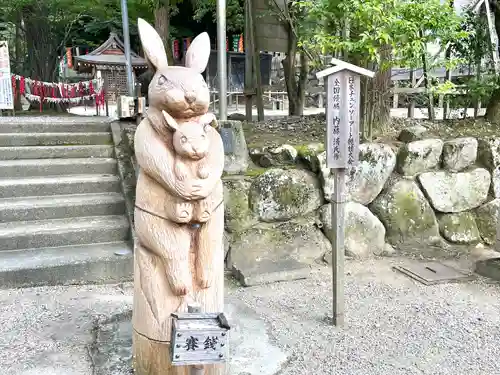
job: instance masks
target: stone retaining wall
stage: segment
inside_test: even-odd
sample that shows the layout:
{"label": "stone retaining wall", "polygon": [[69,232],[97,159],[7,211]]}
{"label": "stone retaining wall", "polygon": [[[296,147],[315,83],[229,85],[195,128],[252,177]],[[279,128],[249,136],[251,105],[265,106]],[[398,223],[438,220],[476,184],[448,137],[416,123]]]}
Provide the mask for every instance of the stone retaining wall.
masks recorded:
{"label": "stone retaining wall", "polygon": [[[494,246],[500,200],[500,138],[479,139],[467,137],[444,141],[440,139],[419,139],[418,128],[404,130],[399,139],[406,140],[399,148],[381,143],[365,143],[360,146],[360,165],[348,173],[347,180],[346,235],[345,240],[346,254],[358,258],[365,258],[402,249],[420,254],[435,248],[449,249],[451,245],[474,245],[481,242]],[[272,168],[248,173],[258,175],[243,182],[225,181],[228,231],[236,234],[237,240],[233,240],[231,258],[238,256],[248,257],[256,251],[252,246],[257,240],[264,251],[308,261],[322,259],[329,260],[330,243],[326,244],[319,234],[320,230],[329,240],[333,237],[329,201],[333,191],[334,179],[326,165],[323,145],[314,144],[299,147],[285,146],[268,149],[250,149],[250,156],[256,165]],[[287,234],[287,240],[296,245],[289,248],[273,240],[282,237],[273,233],[293,224],[294,229]],[[258,240],[254,229],[256,226],[264,230],[263,240]],[[296,220],[301,220],[301,226],[294,225]]]}
{"label": "stone retaining wall", "polygon": [[[367,143],[360,145],[360,165],[348,172],[347,181],[346,229],[345,242],[346,255],[358,258],[367,258],[378,255],[389,255],[399,250],[420,255],[434,249],[467,248],[459,245],[494,244],[500,203],[500,138],[460,138],[444,141],[440,139],[423,139],[418,127],[404,130],[399,137],[404,143],[399,147],[378,143]],[[252,284],[245,275],[254,275],[259,270],[267,267],[276,279],[294,278],[292,271],[300,271],[304,265],[330,261],[332,236],[330,198],[333,191],[334,179],[326,165],[324,147],[320,143],[296,147],[285,145],[272,148],[247,150],[253,166],[246,169],[248,162],[243,154],[228,156],[231,171],[223,177],[224,185],[228,266],[245,284]],[[241,137],[241,125],[231,122],[239,129],[235,132]],[[289,270],[293,276],[285,275]]]}

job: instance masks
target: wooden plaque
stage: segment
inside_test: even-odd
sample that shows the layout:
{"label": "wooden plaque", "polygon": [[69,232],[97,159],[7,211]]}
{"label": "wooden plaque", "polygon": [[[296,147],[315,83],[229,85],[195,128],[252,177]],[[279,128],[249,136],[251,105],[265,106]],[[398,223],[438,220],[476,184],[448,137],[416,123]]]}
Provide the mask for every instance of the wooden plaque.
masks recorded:
{"label": "wooden plaque", "polygon": [[347,168],[356,166],[359,161],[359,117],[360,77],[356,74],[344,70],[331,75],[327,77],[327,129],[326,134],[327,168]]}
{"label": "wooden plaque", "polygon": [[[228,344],[228,327],[227,322],[223,314],[211,313],[189,313],[185,314],[173,314],[171,346],[172,352],[172,366],[198,365],[223,363],[226,361]],[[221,325],[221,317],[225,323]]]}

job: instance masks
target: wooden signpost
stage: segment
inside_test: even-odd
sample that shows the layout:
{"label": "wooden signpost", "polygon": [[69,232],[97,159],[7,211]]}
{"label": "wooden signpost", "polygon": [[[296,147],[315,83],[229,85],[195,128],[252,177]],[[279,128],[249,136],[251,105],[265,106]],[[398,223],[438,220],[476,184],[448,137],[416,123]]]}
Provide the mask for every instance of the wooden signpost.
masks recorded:
{"label": "wooden signpost", "polygon": [[334,177],[334,190],[331,198],[332,216],[332,226],[335,236],[332,252],[333,284],[333,325],[342,326],[344,321],[344,236],[345,229],[344,215],[346,199],[345,188],[345,177],[346,169],[357,166],[359,160],[360,76],[364,75],[373,78],[375,73],[366,69],[335,59],[331,59],[335,66],[316,73],[317,79],[324,78],[327,92],[327,100],[326,115],[327,125],[325,142],[327,155],[327,165]]}

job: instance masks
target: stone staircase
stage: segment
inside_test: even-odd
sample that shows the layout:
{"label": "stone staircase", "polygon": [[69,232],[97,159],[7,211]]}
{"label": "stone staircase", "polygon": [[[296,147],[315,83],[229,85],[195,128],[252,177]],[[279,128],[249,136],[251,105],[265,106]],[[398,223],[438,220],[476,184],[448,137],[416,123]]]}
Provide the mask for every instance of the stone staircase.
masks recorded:
{"label": "stone staircase", "polygon": [[115,156],[110,123],[104,119],[75,117],[61,118],[38,117],[28,118],[0,118],[0,139],[0,287],[15,287],[33,285],[53,285],[57,284],[114,282],[130,278],[132,274],[132,262],[130,248],[130,225],[126,215],[125,204]]}

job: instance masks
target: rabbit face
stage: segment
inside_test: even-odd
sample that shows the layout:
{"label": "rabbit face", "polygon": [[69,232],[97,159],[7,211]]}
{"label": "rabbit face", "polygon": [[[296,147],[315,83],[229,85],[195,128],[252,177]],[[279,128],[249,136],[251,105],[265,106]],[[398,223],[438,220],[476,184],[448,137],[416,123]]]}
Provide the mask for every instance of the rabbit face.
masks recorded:
{"label": "rabbit face", "polygon": [[186,54],[185,67],[169,66],[162,40],[154,28],[142,18],[138,18],[138,28],[141,41],[147,60],[155,67],[156,72],[149,86],[148,94],[150,106],[160,110],[164,110],[175,118],[188,118],[204,114],[208,111],[210,97],[208,87],[201,74],[206,68],[210,54],[210,41],[207,33],[203,33],[194,38]]}
{"label": "rabbit face", "polygon": [[173,134],[173,146],[177,154],[195,160],[201,160],[207,155],[210,145],[209,139],[207,132],[211,125],[207,124],[201,125],[195,122],[189,122],[182,125],[180,129]]}
{"label": "rabbit face", "polygon": [[208,111],[210,98],[208,86],[201,75],[190,68],[173,66],[161,71],[157,71],[150,83],[148,93],[150,105],[160,110],[164,110],[175,118],[188,118],[201,115]]}
{"label": "rabbit face", "polygon": [[162,112],[168,126],[173,133],[173,147],[177,155],[189,158],[193,160],[202,160],[207,154],[210,147],[210,142],[208,133],[211,127],[211,123],[216,117],[212,114],[205,114],[198,118],[185,121],[181,125],[168,113],[164,110]]}

